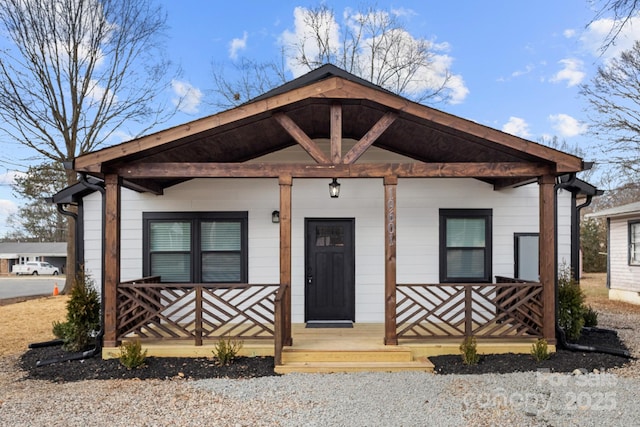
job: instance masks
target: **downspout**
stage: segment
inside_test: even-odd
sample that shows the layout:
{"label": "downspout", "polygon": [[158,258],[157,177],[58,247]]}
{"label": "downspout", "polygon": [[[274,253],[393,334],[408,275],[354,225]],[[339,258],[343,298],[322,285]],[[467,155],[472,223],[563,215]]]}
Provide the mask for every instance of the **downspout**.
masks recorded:
{"label": "downspout", "polygon": [[75,230],[76,242],[75,241],[76,250],[74,251],[75,257],[74,263],[77,270],[80,266],[79,256],[77,248],[78,248],[78,233],[79,229],[78,216],[76,213],[64,209],[64,203],[57,203],[56,206],[57,210],[61,215],[66,216],[73,218]]}
{"label": "downspout", "polygon": [[[96,335],[96,342],[94,348],[81,353],[64,356],[59,358],[37,361],[36,367],[44,366],[60,362],[75,360],[82,360],[93,357],[101,352],[102,346],[102,340],[104,333],[104,312],[100,313],[100,328]],[[104,219],[105,209],[105,191],[102,186],[90,183],[86,180],[86,174],[80,173],[80,182],[86,187],[101,194],[102,204],[102,216]],[[101,312],[104,308],[104,295],[105,291],[104,286],[104,258],[105,244],[103,235],[102,244],[102,256],[101,293]],[[50,345],[57,345],[61,343],[57,340],[44,343],[38,343],[30,344],[28,348],[35,348]],[[78,254],[76,249],[76,257],[78,260]],[[78,237],[78,233],[76,233],[76,240]],[[104,225],[103,232],[104,234]]]}
{"label": "downspout", "polygon": [[[610,354],[630,358],[632,357],[629,351],[612,348],[593,346],[588,346],[567,342],[565,332],[560,326],[558,322],[559,307],[558,294],[558,226],[558,189],[567,189],[573,185],[576,179],[576,173],[571,173],[568,181],[564,182],[558,182],[554,187],[554,228],[555,252],[554,280],[555,298],[556,339],[560,347],[570,351],[595,352]],[[588,196],[586,202],[575,209],[577,214],[579,214],[579,210],[587,206],[591,203],[591,196]],[[572,240],[575,238],[572,235]]]}

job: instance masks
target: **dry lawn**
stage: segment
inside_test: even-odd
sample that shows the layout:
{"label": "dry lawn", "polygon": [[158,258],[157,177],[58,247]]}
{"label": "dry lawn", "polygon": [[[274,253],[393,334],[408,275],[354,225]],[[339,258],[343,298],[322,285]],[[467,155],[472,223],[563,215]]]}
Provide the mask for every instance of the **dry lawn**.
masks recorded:
{"label": "dry lawn", "polygon": [[597,311],[607,311],[617,313],[625,312],[632,313],[636,313],[640,314],[640,306],[628,303],[617,301],[608,300],[608,290],[606,287],[606,273],[584,273],[580,281],[580,285],[585,295],[587,304]]}
{"label": "dry lawn", "polygon": [[66,316],[66,303],[69,296],[51,296],[0,306],[0,357],[19,354],[26,352],[29,343],[47,341],[55,338],[52,332],[52,322],[57,321],[64,321]]}

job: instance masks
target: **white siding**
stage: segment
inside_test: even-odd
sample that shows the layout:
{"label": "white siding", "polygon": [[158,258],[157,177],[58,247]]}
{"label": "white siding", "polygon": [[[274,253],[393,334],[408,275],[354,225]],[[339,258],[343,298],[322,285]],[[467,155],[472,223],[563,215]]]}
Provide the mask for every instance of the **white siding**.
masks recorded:
{"label": "white siding", "polygon": [[610,285],[611,289],[615,289],[640,292],[640,266],[631,266],[628,262],[629,251],[628,244],[629,240],[628,233],[628,222],[631,220],[640,220],[640,216],[635,218],[613,219],[610,220],[609,266],[610,270]]}
{"label": "white siding", "polygon": [[[440,208],[493,209],[493,275],[514,276],[514,233],[538,233],[539,212],[538,205],[539,193],[537,184],[496,191],[493,186],[474,179],[399,179],[397,194],[397,278],[399,283],[437,283],[439,279],[439,242],[438,225]],[[142,277],[142,212],[227,211],[248,211],[249,241],[249,283],[279,283],[279,226],[271,222],[271,211],[279,209],[279,187],[277,179],[194,179],[167,189],[164,195],[158,196],[137,193],[126,189],[122,191],[122,257],[121,276],[123,281]],[[355,218],[356,278],[356,322],[381,322],[384,318],[384,254],[383,213],[384,195],[382,179],[341,179],[341,193],[339,199],[331,199],[328,194],[329,179],[294,179],[292,192],[292,321],[304,321],[304,218]],[[102,232],[100,195],[96,193],[85,198],[85,257],[87,270],[99,284],[100,278]],[[559,208],[563,218],[559,222],[559,260],[570,259],[570,194],[560,191]]]}

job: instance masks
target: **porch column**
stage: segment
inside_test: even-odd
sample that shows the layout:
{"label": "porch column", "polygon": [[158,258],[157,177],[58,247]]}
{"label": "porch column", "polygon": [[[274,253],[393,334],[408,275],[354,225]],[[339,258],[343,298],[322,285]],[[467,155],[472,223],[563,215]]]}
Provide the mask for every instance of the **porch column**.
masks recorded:
{"label": "porch column", "polygon": [[104,305],[103,309],[104,315],[104,330],[103,345],[106,347],[114,347],[118,345],[116,328],[117,310],[117,286],[120,282],[120,222],[121,200],[121,178],[115,174],[105,174],[105,208],[104,231],[105,240],[104,251],[104,282],[103,297]]}
{"label": "porch column", "polygon": [[385,234],[385,336],[384,341],[385,345],[398,345],[396,330],[396,192],[398,179],[397,176],[386,176],[384,179],[384,190],[385,198],[384,202]]}
{"label": "porch column", "polygon": [[555,327],[555,320],[556,294],[555,290],[556,268],[555,264],[556,260],[555,215],[555,177],[550,175],[546,175],[539,178],[539,192],[540,196],[539,209],[540,209],[539,218],[540,225],[539,230],[539,269],[540,281],[543,287],[543,336],[549,344],[556,344]]}
{"label": "porch column", "polygon": [[292,346],[291,323],[291,224],[292,176],[283,176],[279,178],[280,192],[280,287],[285,286],[289,289],[285,294],[283,301],[284,310],[282,330],[282,341],[283,345]]}

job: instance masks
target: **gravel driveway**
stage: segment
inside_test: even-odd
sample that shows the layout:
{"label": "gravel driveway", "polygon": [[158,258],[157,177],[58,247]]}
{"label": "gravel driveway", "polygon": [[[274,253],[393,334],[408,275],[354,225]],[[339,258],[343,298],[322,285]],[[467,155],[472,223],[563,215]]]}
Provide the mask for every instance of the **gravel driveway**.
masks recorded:
{"label": "gravel driveway", "polygon": [[[640,365],[636,362],[622,369],[577,376],[537,372],[495,375],[438,375],[410,373],[302,374],[241,380],[216,379],[193,381],[179,380],[151,381],[129,380],[87,381],[60,384],[31,380],[18,380],[23,376],[15,367],[15,358],[5,358],[0,365],[0,426],[132,426],[200,426],[204,425],[227,426],[279,425],[288,426],[406,426],[511,425],[577,426],[640,425]],[[600,327],[615,327],[636,357],[640,354],[640,314],[620,313],[600,313]]]}

